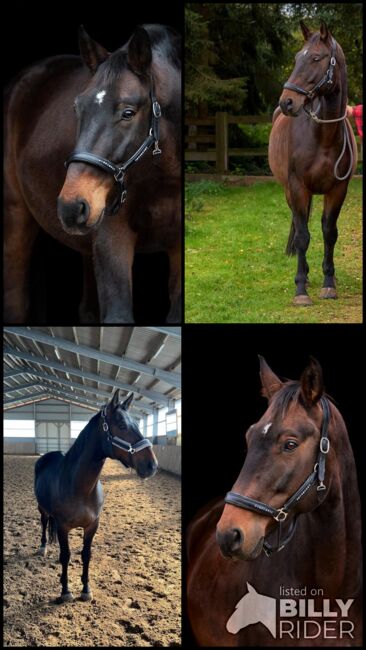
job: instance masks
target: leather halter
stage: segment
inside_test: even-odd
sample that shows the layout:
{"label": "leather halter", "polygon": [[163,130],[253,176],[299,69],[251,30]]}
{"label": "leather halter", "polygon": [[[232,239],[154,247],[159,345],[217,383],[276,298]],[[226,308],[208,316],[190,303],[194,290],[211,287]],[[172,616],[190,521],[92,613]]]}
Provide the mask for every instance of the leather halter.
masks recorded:
{"label": "leather halter", "polygon": [[111,161],[98,155],[83,151],[74,150],[64,164],[67,169],[72,162],[80,162],[89,164],[100,168],[104,171],[113,175],[115,181],[118,186],[118,196],[112,207],[111,213],[115,214],[118,210],[121,204],[125,201],[127,193],[124,182],[124,175],[131,165],[138,161],[154,143],[153,156],[161,154],[161,150],[159,147],[159,121],[161,117],[161,107],[154,94],[153,86],[150,92],[151,108],[151,118],[150,127],[148,135],[140,146],[130,158],[125,163],[118,165]]}
{"label": "leather halter", "polygon": [[295,84],[291,82],[286,82],[282,88],[292,90],[307,97],[311,100],[317,95],[321,87],[325,84],[329,87],[333,84],[333,80],[334,70],[336,63],[335,52],[336,54],[336,40],[332,37],[331,53],[330,58],[329,66],[325,74],[322,78],[312,89],[308,91]]}
{"label": "leather halter", "polygon": [[225,503],[249,510],[268,517],[273,517],[279,525],[278,532],[278,547],[271,546],[268,542],[264,542],[263,547],[265,553],[268,556],[283,549],[292,537],[295,531],[297,520],[297,516],[292,520],[287,536],[281,540],[281,527],[290,512],[308,492],[318,480],[317,492],[320,493],[326,489],[324,482],[325,474],[325,465],[326,455],[329,451],[330,443],[328,436],[328,428],[330,416],[330,410],[328,401],[325,397],[321,397],[320,401],[323,411],[323,418],[318,456],[312,472],[282,507],[276,508],[247,496],[243,496],[235,492],[227,492],[225,499]]}
{"label": "leather halter", "polygon": [[[132,444],[122,439],[117,436],[113,436],[110,430],[106,417],[106,413],[107,405],[101,410],[102,426],[103,431],[107,433],[107,440],[114,446],[119,448],[128,453],[132,455],[141,451],[146,448],[151,448],[152,446],[151,442],[145,438],[140,439],[136,443]],[[125,466],[128,466],[125,462]]]}

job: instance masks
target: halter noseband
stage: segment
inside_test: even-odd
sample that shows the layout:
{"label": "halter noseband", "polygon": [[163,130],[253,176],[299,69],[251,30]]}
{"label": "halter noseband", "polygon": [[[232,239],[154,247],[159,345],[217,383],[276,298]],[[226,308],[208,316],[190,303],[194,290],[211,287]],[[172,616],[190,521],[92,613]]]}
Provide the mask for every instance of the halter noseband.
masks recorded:
{"label": "halter noseband", "polygon": [[102,426],[103,431],[107,433],[107,439],[112,445],[121,449],[127,452],[132,455],[141,451],[146,448],[151,448],[152,446],[151,442],[145,438],[137,441],[136,443],[132,444],[122,439],[117,436],[112,436],[106,417],[106,406],[101,410]]}
{"label": "halter noseband", "polygon": [[307,493],[312,486],[318,481],[317,492],[319,493],[327,489],[324,483],[325,473],[325,465],[326,455],[329,451],[330,443],[328,436],[328,428],[330,416],[330,410],[328,400],[322,396],[320,400],[323,411],[323,418],[318,456],[313,471],[290,498],[286,502],[282,507],[276,508],[247,496],[243,496],[235,492],[227,492],[225,499],[225,503],[249,510],[265,516],[272,516],[279,525],[278,534],[278,547],[271,546],[268,542],[264,542],[263,547],[265,553],[268,556],[283,549],[292,537],[295,531],[297,520],[297,515],[292,521],[286,538],[281,540],[281,526],[290,512]]}
{"label": "halter noseband", "polygon": [[107,159],[97,155],[84,151],[73,151],[68,159],[64,162],[66,169],[72,162],[81,162],[96,166],[107,172],[112,174],[118,187],[118,196],[112,208],[112,214],[116,213],[122,203],[125,201],[127,193],[124,182],[124,177],[125,173],[131,165],[139,160],[154,143],[153,156],[161,154],[161,150],[159,147],[159,121],[161,117],[161,107],[154,94],[153,85],[150,92],[151,106],[151,120],[149,133],[141,145],[135,152],[126,162],[119,166]]}
{"label": "halter noseband", "polygon": [[312,89],[308,91],[295,84],[291,82],[286,82],[282,88],[292,90],[307,97],[311,100],[316,96],[321,87],[325,84],[329,87],[333,84],[333,80],[334,70],[336,63],[335,52],[336,54],[336,40],[332,37],[331,53],[330,58],[329,66],[325,74],[322,78]]}

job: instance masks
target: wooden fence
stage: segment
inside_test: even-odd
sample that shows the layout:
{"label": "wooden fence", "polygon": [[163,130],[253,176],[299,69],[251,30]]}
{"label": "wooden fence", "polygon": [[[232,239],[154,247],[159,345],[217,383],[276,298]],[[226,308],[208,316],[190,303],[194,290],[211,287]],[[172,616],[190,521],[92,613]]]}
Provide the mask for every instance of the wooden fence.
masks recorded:
{"label": "wooden fence", "polygon": [[[186,118],[185,123],[187,128],[187,132],[185,138],[185,159],[187,162],[194,161],[202,161],[215,162],[216,173],[223,174],[227,172],[229,168],[229,158],[235,156],[247,157],[260,156],[267,156],[268,152],[268,145],[262,147],[248,148],[234,148],[230,147],[228,126],[231,124],[241,124],[252,125],[262,123],[272,124],[272,116],[267,115],[253,116],[249,115],[243,116],[232,116],[225,112],[217,112],[215,116],[204,118]],[[356,137],[358,152],[358,160],[362,162],[362,143],[358,135]]]}

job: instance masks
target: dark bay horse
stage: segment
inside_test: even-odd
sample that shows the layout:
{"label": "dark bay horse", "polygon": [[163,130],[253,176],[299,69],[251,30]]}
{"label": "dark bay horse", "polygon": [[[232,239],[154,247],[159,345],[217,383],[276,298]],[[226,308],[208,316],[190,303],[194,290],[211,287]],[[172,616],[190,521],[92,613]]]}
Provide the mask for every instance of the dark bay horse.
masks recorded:
{"label": "dark bay horse", "polygon": [[336,298],[333,254],[338,234],[337,219],[346,196],[348,185],[357,164],[357,149],[352,129],[346,117],[347,95],[347,79],[345,58],[341,46],[337,43],[323,22],[319,32],[313,33],[301,22],[305,43],[296,56],[296,64],[279,100],[280,107],[275,110],[269,144],[269,164],[276,179],[284,186],[287,201],[292,213],[292,224],[286,251],[289,255],[298,254],[298,267],[295,279],[296,287],[295,305],[308,305],[313,304],[307,292],[309,268],[305,257],[310,241],[308,225],[310,215],[312,196],[316,194],[324,194],[324,207],[322,217],[322,227],[324,242],[323,274],[324,278],[320,298]]}
{"label": "dark bay horse", "polygon": [[[246,433],[247,453],[243,467],[232,489],[223,500],[212,503],[201,511],[190,525],[187,540],[188,560],[187,591],[189,620],[198,644],[204,646],[328,646],[361,645],[362,569],[360,503],[354,459],[345,424],[340,413],[324,392],[321,366],[313,358],[299,381],[281,381],[268,366],[264,359],[260,357],[260,372],[263,394],[268,398],[268,408],[256,424],[251,425]],[[328,605],[339,613],[341,604],[346,615],[332,620],[332,631],[329,631]],[[312,620],[316,620],[309,633],[305,635],[304,618]],[[226,437],[224,444],[226,462],[230,462],[230,444]],[[318,614],[313,614],[305,608],[312,597]],[[286,602],[291,611],[283,620],[282,609]],[[311,589],[318,590],[314,599]],[[291,604],[281,599],[291,598]]]}
{"label": "dark bay horse", "polygon": [[103,492],[99,477],[107,457],[119,460],[124,466],[134,468],[140,477],[145,478],[153,476],[157,469],[157,462],[149,440],[143,438],[137,426],[127,412],[133,397],[133,393],[121,404],[119,400],[119,390],[117,390],[108,405],[90,420],[68,452],[64,456],[60,451],[46,453],[35,463],[35,492],[41,517],[42,533],[40,553],[46,555],[47,525],[49,530],[49,542],[54,541],[56,534],[60,545],[60,562],[62,566],[61,582],[62,590],[59,602],[72,601],[73,597],[68,587],[68,565],[70,557],[68,534],[71,529],[80,527],[84,529],[84,538],[82,554],[83,570],[81,600],[88,600],[92,598],[88,575],[92,540],[98,528],[103,502]]}
{"label": "dark bay horse", "polygon": [[[168,252],[170,266],[169,289],[171,302],[167,322],[181,322],[181,162],[180,158],[181,122],[181,49],[179,36],[173,29],[159,25],[145,25],[137,28],[128,42],[112,54],[90,38],[82,27],[79,36],[81,56],[56,56],[40,62],[23,71],[7,91],[5,133],[5,239],[4,260],[5,322],[26,323],[29,311],[29,271],[33,247],[40,226],[55,239],[81,253],[85,260],[87,292],[82,303],[81,322],[102,322],[133,323],[132,296],[132,266],[135,253]],[[94,274],[98,292],[99,316],[93,304]]]}

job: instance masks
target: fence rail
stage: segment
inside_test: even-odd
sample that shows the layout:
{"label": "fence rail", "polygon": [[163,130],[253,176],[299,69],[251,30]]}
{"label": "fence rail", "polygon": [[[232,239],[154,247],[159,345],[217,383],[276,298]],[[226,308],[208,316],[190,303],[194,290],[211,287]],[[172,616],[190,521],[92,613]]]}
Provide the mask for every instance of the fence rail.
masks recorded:
{"label": "fence rail", "polygon": [[[231,124],[242,124],[251,125],[267,123],[271,124],[273,118],[269,115],[248,115],[232,116],[225,112],[217,112],[215,116],[204,118],[186,118],[185,123],[187,128],[187,132],[185,138],[185,159],[187,162],[194,161],[200,161],[215,162],[216,173],[221,174],[227,173],[229,168],[229,158],[237,156],[248,157],[267,156],[268,152],[268,146],[260,147],[232,148],[229,144],[229,131],[228,126]],[[356,137],[358,152],[358,160],[363,161],[362,142],[359,136]]]}

